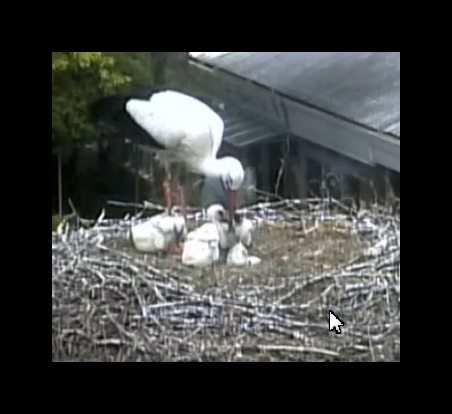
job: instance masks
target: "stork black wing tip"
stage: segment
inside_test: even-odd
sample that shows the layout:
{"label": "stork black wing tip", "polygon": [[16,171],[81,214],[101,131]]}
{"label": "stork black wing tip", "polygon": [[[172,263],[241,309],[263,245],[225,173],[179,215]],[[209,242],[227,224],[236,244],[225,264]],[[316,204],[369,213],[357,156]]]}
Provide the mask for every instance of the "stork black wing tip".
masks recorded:
{"label": "stork black wing tip", "polygon": [[105,96],[98,99],[90,104],[88,110],[89,117],[91,121],[96,122],[107,121],[121,113],[125,110],[125,106],[130,97],[122,95],[112,95],[108,96]]}

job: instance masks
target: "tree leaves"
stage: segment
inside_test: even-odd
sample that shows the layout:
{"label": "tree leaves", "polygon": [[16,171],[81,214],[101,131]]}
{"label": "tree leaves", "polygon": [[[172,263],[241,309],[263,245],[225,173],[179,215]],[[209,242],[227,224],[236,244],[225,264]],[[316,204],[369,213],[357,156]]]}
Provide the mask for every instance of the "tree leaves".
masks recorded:
{"label": "tree leaves", "polygon": [[74,141],[83,142],[97,138],[97,131],[88,119],[86,110],[90,102],[105,94],[112,93],[130,84],[133,79],[141,82],[150,78],[150,52],[52,52],[52,146]]}

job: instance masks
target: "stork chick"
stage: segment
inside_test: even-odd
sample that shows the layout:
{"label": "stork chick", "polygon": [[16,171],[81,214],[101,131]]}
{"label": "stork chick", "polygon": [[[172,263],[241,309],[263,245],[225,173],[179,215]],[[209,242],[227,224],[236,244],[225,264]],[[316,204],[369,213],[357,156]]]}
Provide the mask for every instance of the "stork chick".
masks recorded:
{"label": "stork chick", "polygon": [[230,225],[228,218],[228,214],[226,210],[222,205],[218,204],[212,204],[206,211],[206,216],[209,221],[213,223],[217,226],[220,238],[220,249],[225,252],[229,250],[236,242],[234,232],[231,230]]}
{"label": "stork chick", "polygon": [[231,248],[227,256],[226,265],[234,267],[238,267],[253,266],[261,263],[261,259],[255,256],[249,256],[248,250],[245,247],[241,242],[239,242]]}
{"label": "stork chick", "polygon": [[253,221],[245,217],[244,213],[235,213],[234,218],[234,222],[235,224],[234,229],[234,233],[236,241],[241,243],[246,249],[250,249],[252,246],[253,240],[252,236],[256,226]]}
{"label": "stork chick", "polygon": [[178,254],[181,251],[180,244],[186,237],[187,230],[185,220],[179,208],[175,207],[171,210],[171,215],[166,214],[162,214],[154,216],[146,222],[133,226],[130,231],[130,239],[135,249],[141,253],[154,253],[171,251]]}
{"label": "stork chick", "polygon": [[213,266],[219,259],[220,255],[220,251],[219,247],[220,239],[218,228],[214,223],[206,223],[197,229],[187,234],[186,242],[183,249],[182,258],[182,263],[187,266],[198,267]]}

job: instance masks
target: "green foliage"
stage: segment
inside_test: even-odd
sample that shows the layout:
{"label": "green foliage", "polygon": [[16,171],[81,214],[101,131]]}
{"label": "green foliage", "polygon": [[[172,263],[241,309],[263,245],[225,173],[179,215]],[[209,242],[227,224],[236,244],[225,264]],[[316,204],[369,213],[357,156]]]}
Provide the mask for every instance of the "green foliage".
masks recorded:
{"label": "green foliage", "polygon": [[132,80],[140,82],[150,78],[150,52],[52,52],[52,146],[73,140],[80,141],[95,138],[97,133],[93,125],[89,123],[86,110],[89,103],[102,95],[116,91],[128,85]]}
{"label": "green foliage", "polygon": [[56,231],[58,226],[61,222],[62,220],[60,216],[58,215],[52,215],[52,231]]}
{"label": "green foliage", "polygon": [[124,75],[127,76],[137,83],[143,84],[152,82],[151,53],[153,52],[105,52],[114,58],[117,69]]}

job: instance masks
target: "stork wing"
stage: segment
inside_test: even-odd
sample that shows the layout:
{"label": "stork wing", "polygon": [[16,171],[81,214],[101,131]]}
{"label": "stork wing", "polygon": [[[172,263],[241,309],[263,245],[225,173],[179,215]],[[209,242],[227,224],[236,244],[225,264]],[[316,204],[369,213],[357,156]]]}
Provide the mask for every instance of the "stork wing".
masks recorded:
{"label": "stork wing", "polygon": [[172,149],[178,147],[187,135],[195,136],[205,134],[208,130],[212,131],[212,151],[221,144],[223,129],[223,121],[212,109],[200,101],[193,97],[176,92],[169,91],[154,94],[149,101],[132,99],[126,104],[126,109],[129,114],[134,120],[138,124],[156,141],[161,145],[168,149]]}
{"label": "stork wing", "polygon": [[212,156],[215,158],[221,145],[225,128],[223,119],[208,105],[195,97],[179,92],[170,90],[163,92],[157,93],[152,96],[150,100],[154,106],[167,114],[170,113],[173,120],[176,119],[178,123],[185,126],[193,135],[200,134],[204,134],[208,133],[211,139],[211,146]]}
{"label": "stork wing", "polygon": [[181,123],[175,121],[176,116],[171,117],[168,113],[156,107],[149,101],[132,99],[126,103],[126,109],[129,114],[136,123],[159,144],[168,149],[177,147],[185,136],[184,127]]}

